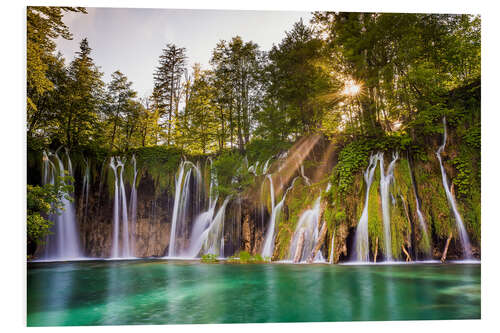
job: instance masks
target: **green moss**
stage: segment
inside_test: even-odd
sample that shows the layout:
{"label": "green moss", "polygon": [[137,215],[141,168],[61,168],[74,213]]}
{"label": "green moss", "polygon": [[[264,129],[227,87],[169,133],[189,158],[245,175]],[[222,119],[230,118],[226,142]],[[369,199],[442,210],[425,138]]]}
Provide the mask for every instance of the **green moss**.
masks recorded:
{"label": "green moss", "polygon": [[[155,194],[157,195],[166,190],[170,193],[173,193],[175,186],[175,174],[180,164],[182,155],[180,150],[176,148],[161,146],[155,146],[151,147],[144,147],[131,150],[129,157],[130,161],[132,154],[135,154],[137,163],[138,173],[138,177],[137,182],[139,183],[142,178],[149,175],[153,180],[155,188]],[[128,171],[127,179],[131,184],[133,175]],[[131,162],[127,164],[131,166]]]}
{"label": "green moss", "polygon": [[202,254],[201,261],[203,263],[217,263],[218,261],[218,260],[215,254],[204,254],[203,256]]}
{"label": "green moss", "polygon": [[287,214],[282,214],[284,215],[279,224],[279,231],[276,238],[277,239],[276,243],[279,259],[285,259],[288,255],[289,245],[299,219],[304,210],[310,208],[319,194],[320,187],[311,186],[307,186],[300,177],[295,183],[294,187],[291,189],[286,198],[285,203]]}
{"label": "green moss", "polygon": [[238,263],[242,264],[255,263],[262,263],[269,262],[271,258],[264,258],[259,254],[252,255],[249,253],[245,251],[240,251],[239,253],[235,255],[228,258],[228,262],[231,263]]}
{"label": "green moss", "polygon": [[[383,244],[384,239],[382,210],[380,194],[380,169],[379,167],[375,170],[374,179],[370,187],[368,206],[368,232],[371,245],[372,254],[374,253],[376,248],[376,239],[378,238],[379,249],[384,247],[380,245]],[[359,205],[359,211],[358,222],[361,215],[363,207]]]}

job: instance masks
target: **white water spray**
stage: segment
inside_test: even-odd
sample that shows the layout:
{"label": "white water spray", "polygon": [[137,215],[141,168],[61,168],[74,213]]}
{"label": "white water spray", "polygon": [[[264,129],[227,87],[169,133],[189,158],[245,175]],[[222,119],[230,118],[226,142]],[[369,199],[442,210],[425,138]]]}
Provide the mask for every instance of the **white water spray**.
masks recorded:
{"label": "white water spray", "polygon": [[[299,261],[304,261],[311,257],[314,246],[317,242],[319,237],[319,225],[320,203],[321,195],[315,201],[313,207],[305,211],[300,217],[293,235],[289,251],[289,259],[293,261],[296,256],[300,240],[303,236],[303,241],[301,253],[297,257]],[[320,251],[319,250],[314,259],[314,261],[323,261],[324,259]]]}
{"label": "white water spray", "polygon": [[130,206],[129,210],[130,210],[131,234],[131,250],[133,255],[136,255],[136,247],[135,243],[136,235],[137,211],[137,189],[136,191],[137,172],[136,159],[134,154],[132,157],[133,170],[134,174],[131,190],[130,201]]}
{"label": "white water spray", "polygon": [[[74,204],[65,197],[70,193],[66,193],[62,200],[63,210],[50,215],[49,218],[54,224],[51,230],[53,234],[49,235],[46,240],[45,250],[43,255],[44,259],[74,259],[83,257],[81,249],[79,235],[75,213]],[[73,177],[73,173],[70,156],[66,150],[67,162],[67,170],[65,170],[63,162],[59,157],[57,152],[53,154],[48,153],[55,158],[56,164],[51,161],[47,153],[43,151],[43,184],[55,184],[58,175],[61,179],[67,175]],[[63,181],[67,185],[71,185],[71,182]]]}
{"label": "white water spray", "polygon": [[[293,188],[295,182],[298,177],[296,177],[292,182],[290,186],[286,191],[281,200],[278,204],[274,205],[274,198],[272,200],[272,209],[271,216],[268,229],[266,232],[265,237],[263,248],[261,253],[263,257],[271,257],[273,253],[274,247],[276,223],[279,220],[286,196],[289,190]],[[271,192],[271,196],[274,197],[274,192],[272,181],[272,177],[268,176],[270,182]]]}
{"label": "white water spray", "polygon": [[437,149],[436,155],[439,161],[442,177],[443,186],[446,194],[447,199],[453,212],[457,226],[459,239],[462,245],[463,250],[465,259],[471,259],[472,257],[471,248],[469,238],[466,230],[461,216],[458,210],[456,202],[448,184],[447,176],[443,164],[441,155],[444,150],[446,144],[447,136],[447,132],[446,119],[447,118],[443,117],[443,128],[444,126],[443,142],[441,146]]}
{"label": "white water spray", "polygon": [[393,158],[388,167],[385,171],[384,164],[384,157],[383,153],[380,153],[379,161],[380,163],[380,191],[382,207],[383,218],[384,236],[384,250],[387,261],[392,261],[393,257],[392,255],[391,238],[391,224],[389,194],[390,186],[394,179],[394,170],[395,164],[399,156],[397,152],[393,154]]}
{"label": "white water spray", "polygon": [[373,180],[374,174],[380,154],[371,154],[369,164],[364,173],[364,178],[366,186],[366,190],[365,199],[363,210],[355,232],[354,249],[352,259],[356,261],[369,262],[369,250],[368,227],[368,212],[369,196],[371,185]]}

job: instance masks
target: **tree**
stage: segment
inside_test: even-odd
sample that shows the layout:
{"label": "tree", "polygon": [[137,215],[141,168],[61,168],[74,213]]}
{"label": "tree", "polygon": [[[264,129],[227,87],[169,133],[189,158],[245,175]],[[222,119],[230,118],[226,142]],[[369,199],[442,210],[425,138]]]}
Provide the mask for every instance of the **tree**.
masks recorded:
{"label": "tree", "polygon": [[[469,15],[410,14],[374,13],[348,13],[314,12],[313,24],[320,35],[325,37],[330,53],[337,59],[333,74],[345,82],[353,80],[362,86],[361,93],[354,98],[344,101],[358,114],[359,126],[362,134],[370,136],[391,132],[415,120],[419,111],[426,105],[435,105],[442,102],[441,97],[452,87],[461,86],[466,78],[477,77],[479,70],[480,49],[479,36],[479,19]],[[456,54],[464,55],[460,58],[468,58],[468,68],[457,60]]]}
{"label": "tree", "polygon": [[49,73],[51,66],[60,66],[60,57],[53,55],[56,48],[54,40],[59,37],[66,39],[72,39],[72,35],[62,20],[64,12],[77,12],[86,13],[86,9],[79,7],[55,7],[27,6],[27,118],[28,122],[27,127],[29,136],[33,135],[36,130],[40,127],[47,110],[45,107],[47,101],[46,94],[54,89],[55,84]]}
{"label": "tree", "polygon": [[99,113],[102,106],[104,90],[104,84],[101,78],[103,74],[99,70],[90,56],[91,50],[85,37],[80,44],[80,50],[76,53],[76,57],[71,63],[68,69],[69,82],[67,86],[66,97],[68,99],[65,110],[61,114],[60,122],[64,130],[65,136],[64,144],[68,147],[76,145],[83,145],[93,140],[97,140],[100,134],[99,125]]}
{"label": "tree", "polygon": [[160,111],[162,109],[161,116],[162,118],[164,116],[163,112],[168,112],[167,125],[167,144],[171,144],[171,136],[173,117],[178,117],[178,111],[182,86],[181,85],[182,76],[185,72],[186,52],[185,48],[180,48],[173,44],[168,44],[162,52],[159,59],[159,65],[154,73],[155,93],[158,99]]}
{"label": "tree", "polygon": [[[111,81],[108,86],[109,104],[108,120],[112,125],[110,146],[110,150],[114,148],[115,137],[117,136],[117,130],[120,130],[121,123],[126,122],[127,126],[131,127],[131,118],[137,119],[136,112],[137,105],[132,102],[132,98],[136,97],[136,92],[131,87],[133,82],[129,82],[126,76],[117,70],[112,74]],[[129,134],[127,134],[127,146],[128,144]]]}
{"label": "tree", "polygon": [[312,29],[308,27],[301,20],[295,23],[291,31],[287,32],[285,37],[278,45],[274,45],[268,55],[268,59],[263,76],[263,80],[266,90],[265,107],[261,113],[259,118],[261,122],[259,131],[264,135],[277,138],[278,134],[283,139],[292,133],[298,135],[317,129],[323,112],[327,104],[321,97],[332,89],[333,85],[332,79],[326,69],[326,58],[323,52],[323,43],[319,38],[314,38]]}
{"label": "tree", "polygon": [[243,42],[242,38],[238,36],[233,38],[230,42],[220,41],[214,50],[210,61],[215,75],[215,85],[219,87],[219,95],[217,98],[219,105],[227,110],[227,117],[219,117],[227,121],[229,128],[229,134],[230,146],[233,147],[233,137],[235,133],[238,140],[238,148],[242,152],[246,143],[250,141],[250,137],[252,130],[251,125],[257,104],[259,88],[258,73],[260,70],[259,54],[260,54],[258,45],[252,42]]}

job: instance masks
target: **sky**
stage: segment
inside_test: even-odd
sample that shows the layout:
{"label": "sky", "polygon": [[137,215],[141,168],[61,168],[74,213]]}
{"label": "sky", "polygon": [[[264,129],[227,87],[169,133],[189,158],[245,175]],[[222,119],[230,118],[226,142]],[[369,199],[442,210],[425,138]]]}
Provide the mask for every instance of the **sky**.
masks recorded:
{"label": "sky", "polygon": [[166,43],[174,43],[178,46],[186,48],[189,67],[197,62],[208,69],[211,52],[219,40],[229,40],[238,34],[245,41],[252,41],[258,44],[261,50],[269,50],[273,44],[277,44],[301,17],[306,24],[312,16],[310,12],[274,11],[247,11],[156,9],[104,8],[87,8],[88,14],[74,13],[66,13],[63,20],[73,34],[73,40],[56,39],[57,47],[68,63],[73,59],[81,40],[86,37],[92,50],[91,56],[104,74],[103,80],[109,83],[111,74],[118,69],[133,82],[133,89],[137,91],[140,98],[152,93],[153,83],[153,73],[158,64],[158,59]]}

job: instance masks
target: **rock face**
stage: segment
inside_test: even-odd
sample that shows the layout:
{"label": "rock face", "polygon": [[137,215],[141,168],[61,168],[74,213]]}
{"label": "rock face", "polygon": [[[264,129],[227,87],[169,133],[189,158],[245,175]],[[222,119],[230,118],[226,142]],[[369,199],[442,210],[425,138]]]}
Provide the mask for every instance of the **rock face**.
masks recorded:
{"label": "rock face", "polygon": [[[166,255],[170,241],[170,235],[172,212],[175,198],[167,190],[155,196],[153,181],[146,176],[141,181],[137,189],[137,216],[134,235],[135,243],[135,257],[160,257]],[[77,216],[84,253],[87,257],[105,258],[110,256],[112,244],[113,199],[105,185],[99,190],[99,185],[95,184],[89,192],[87,210],[85,208],[84,200],[77,190],[75,203],[77,211]],[[263,241],[263,229],[267,223],[268,212],[262,212],[262,207],[257,207],[249,199],[243,198],[238,200],[232,200],[227,206],[224,227],[224,255],[229,256],[244,250],[254,255],[260,252]],[[187,248],[190,241],[189,237],[195,217],[191,214],[178,230],[177,243],[181,248]],[[130,188],[127,184],[126,191],[128,199],[130,192]],[[194,212],[197,209],[189,209]]]}
{"label": "rock face", "polygon": [[[135,256],[140,257],[164,256],[169,244],[171,221],[171,212],[174,200],[166,192],[155,198],[152,181],[145,178],[138,187],[137,217],[135,229]],[[112,241],[113,199],[105,187],[99,191],[97,186],[89,192],[87,212],[82,200],[76,200],[77,208],[77,216],[80,228],[82,243],[85,255],[91,257],[110,257]],[[128,194],[131,188],[126,188]]]}

